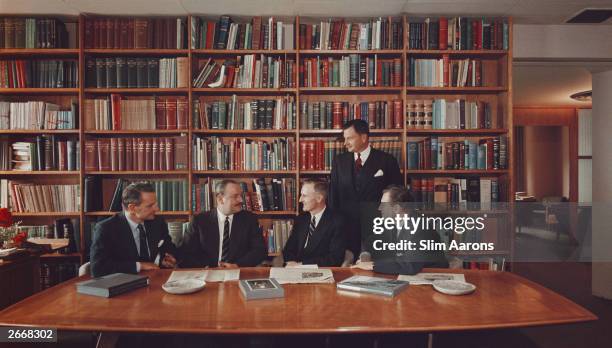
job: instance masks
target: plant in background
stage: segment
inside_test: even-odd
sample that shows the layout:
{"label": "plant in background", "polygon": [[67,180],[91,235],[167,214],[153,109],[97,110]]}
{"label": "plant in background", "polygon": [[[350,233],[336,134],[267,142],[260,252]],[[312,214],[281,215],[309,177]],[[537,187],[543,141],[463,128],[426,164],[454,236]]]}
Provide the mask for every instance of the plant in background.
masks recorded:
{"label": "plant in background", "polygon": [[6,248],[14,246],[20,247],[23,242],[27,240],[27,232],[19,232],[19,226],[20,222],[15,222],[11,213],[7,208],[0,208],[0,248]]}

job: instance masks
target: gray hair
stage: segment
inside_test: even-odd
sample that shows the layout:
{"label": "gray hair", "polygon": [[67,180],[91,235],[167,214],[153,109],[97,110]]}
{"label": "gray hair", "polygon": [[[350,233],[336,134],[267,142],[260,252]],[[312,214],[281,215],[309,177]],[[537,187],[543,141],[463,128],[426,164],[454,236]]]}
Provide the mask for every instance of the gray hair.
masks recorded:
{"label": "gray hair", "polygon": [[302,186],[303,186],[307,184],[312,184],[315,192],[316,192],[322,195],[324,199],[327,199],[328,191],[328,186],[327,182],[321,180],[311,179],[305,179],[307,180],[303,181]]}
{"label": "gray hair", "polygon": [[225,179],[216,183],[215,186],[214,190],[216,195],[224,195],[226,187],[229,184],[234,184],[238,185],[240,184],[236,181],[232,179]]}

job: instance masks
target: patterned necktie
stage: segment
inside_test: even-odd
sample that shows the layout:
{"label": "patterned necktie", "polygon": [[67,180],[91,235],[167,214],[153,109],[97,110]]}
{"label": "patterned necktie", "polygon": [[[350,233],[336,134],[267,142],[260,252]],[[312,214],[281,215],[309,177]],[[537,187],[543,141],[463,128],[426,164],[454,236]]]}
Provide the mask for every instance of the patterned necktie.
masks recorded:
{"label": "patterned necktie", "polygon": [[313,216],[309,226],[308,232],[306,240],[304,247],[305,248],[307,247],[309,240],[312,236],[315,230],[316,226],[316,218],[317,217]]}
{"label": "patterned necktie", "polygon": [[355,166],[356,172],[359,172],[362,168],[362,162],[359,151],[357,154],[357,158],[355,162]]}
{"label": "patterned necktie", "polygon": [[222,256],[221,261],[223,262],[227,262],[228,260],[229,248],[229,241],[230,225],[229,216],[226,216],[225,222],[224,225],[223,240],[222,245]]}
{"label": "patterned necktie", "polygon": [[150,256],[148,248],[147,241],[146,232],[143,225],[139,224],[137,228],[139,232],[140,256],[139,260],[143,262],[150,262]]}

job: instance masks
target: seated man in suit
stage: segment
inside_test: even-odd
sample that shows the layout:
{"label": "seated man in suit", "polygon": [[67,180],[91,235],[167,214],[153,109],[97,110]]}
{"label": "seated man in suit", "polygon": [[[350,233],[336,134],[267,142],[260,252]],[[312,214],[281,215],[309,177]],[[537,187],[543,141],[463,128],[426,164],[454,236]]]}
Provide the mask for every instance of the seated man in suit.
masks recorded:
{"label": "seated man in suit", "polygon": [[216,209],[195,215],[184,237],[180,251],[181,259],[180,267],[219,267],[232,268],[257,266],[267,255],[263,235],[259,229],[257,220],[253,213],[242,210],[242,189],[238,182],[228,179],[218,182],[215,188]]}
{"label": "seated man in suit", "polygon": [[[373,245],[375,240],[381,240],[388,243],[396,243],[403,240],[412,241],[416,243],[417,249],[421,240],[430,240],[437,243],[441,241],[437,231],[425,230],[419,230],[413,234],[406,230],[385,230],[382,234],[378,235],[373,233],[365,244],[367,248],[359,257],[360,261],[366,261],[373,260],[373,270],[380,273],[401,274],[407,274],[412,275],[418,273],[425,267],[444,268],[449,266],[443,251],[415,250],[402,251],[378,250],[374,250]],[[406,188],[395,185],[390,185],[383,192],[379,209],[384,217],[388,217],[395,218],[398,214],[402,216],[407,213],[410,216],[411,211],[407,205],[408,202],[413,202],[412,196]]]}
{"label": "seated man in suit", "polygon": [[123,211],[96,224],[91,249],[91,271],[93,278],[113,273],[134,273],[159,268],[154,262],[158,256],[162,266],[171,268],[175,266],[176,261],[174,257],[176,250],[169,235],[167,225],[163,219],[155,215],[159,210],[154,187],[148,183],[133,183],[126,187],[122,194],[122,201]]}
{"label": "seated man in suit", "polygon": [[319,181],[307,180],[302,184],[301,193],[299,201],[303,204],[304,213],[297,218],[289,238],[283,250],[284,261],[289,265],[294,263],[313,264],[320,266],[340,266],[343,262],[346,246],[346,234],[344,220],[342,216],[326,206],[327,184]]}

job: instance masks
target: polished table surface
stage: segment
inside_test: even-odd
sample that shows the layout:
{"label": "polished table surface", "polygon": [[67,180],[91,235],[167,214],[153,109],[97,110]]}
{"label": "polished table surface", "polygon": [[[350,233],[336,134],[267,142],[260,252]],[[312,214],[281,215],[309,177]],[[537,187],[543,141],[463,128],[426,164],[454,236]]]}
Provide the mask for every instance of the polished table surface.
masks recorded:
{"label": "polished table surface", "polygon": [[[564,297],[544,287],[508,272],[457,270],[430,270],[431,271],[464,273],[467,281],[476,285],[478,289],[470,295],[452,296],[439,293],[427,285],[413,285],[393,298],[337,290],[335,284],[300,284],[284,285],[285,298],[246,301],[240,293],[237,281],[222,283],[208,283],[202,291],[188,295],[171,295],[160,288],[170,275],[171,269],[147,272],[151,279],[150,286],[109,299],[77,294],[74,283],[86,278],[75,279],[46,290],[22,301],[0,312],[0,325],[46,326],[69,330],[199,333],[322,333],[345,332],[424,332],[519,327],[590,321],[598,319],[595,315]],[[242,268],[240,279],[268,278],[269,268]],[[373,272],[344,268],[332,268],[336,282],[356,274],[371,275]]]}

